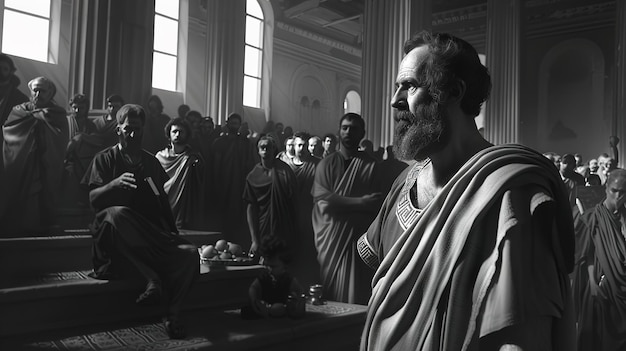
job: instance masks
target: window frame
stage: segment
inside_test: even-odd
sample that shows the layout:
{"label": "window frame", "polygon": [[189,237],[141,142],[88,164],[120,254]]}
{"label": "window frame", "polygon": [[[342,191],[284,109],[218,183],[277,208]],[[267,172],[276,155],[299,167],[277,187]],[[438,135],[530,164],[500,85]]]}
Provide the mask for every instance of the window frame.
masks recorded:
{"label": "window frame", "polygon": [[[243,98],[242,102],[245,107],[261,109],[263,104],[263,67],[265,59],[266,35],[266,16],[261,5],[258,0],[248,0],[251,1],[256,1],[258,6],[263,14],[263,18],[260,18],[250,13],[246,1],[246,15],[245,22],[247,27],[248,23],[248,18],[252,18],[260,21],[259,27],[261,31],[259,34],[260,42],[260,48],[249,43],[245,37],[244,41],[244,55],[243,86]],[[245,69],[247,61],[245,52],[249,48],[258,52],[258,61],[255,63],[258,68],[258,76],[254,76],[247,73]],[[250,80],[254,80],[257,84],[255,100],[255,105],[250,105],[246,104],[246,81]]]}
{"label": "window frame", "polygon": [[[152,89],[156,89],[173,92],[180,92],[181,84],[179,77],[181,72],[180,62],[181,58],[181,26],[183,22],[182,17],[183,6],[182,1],[177,0],[178,2],[178,18],[174,18],[168,15],[159,12],[158,13],[156,7],[154,11],[154,24],[155,28],[153,28],[153,47],[152,52],[153,58],[151,86]],[[172,20],[176,22],[177,31],[176,38],[176,54],[174,55],[168,52],[161,51],[156,49],[155,46],[157,38],[154,36],[156,31],[156,23],[157,16]],[[163,55],[174,58],[174,80],[173,82],[174,86],[172,90],[171,87],[155,86],[154,84],[155,80],[154,78],[156,73],[154,64],[155,54]]]}

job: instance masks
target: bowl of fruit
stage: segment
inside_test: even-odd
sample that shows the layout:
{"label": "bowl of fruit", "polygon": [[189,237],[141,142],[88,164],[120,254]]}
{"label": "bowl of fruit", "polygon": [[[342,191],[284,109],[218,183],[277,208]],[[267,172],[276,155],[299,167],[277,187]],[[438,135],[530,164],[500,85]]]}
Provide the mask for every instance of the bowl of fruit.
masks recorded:
{"label": "bowl of fruit", "polygon": [[227,241],[223,239],[219,239],[215,244],[209,245],[203,245],[199,250],[201,259],[201,263],[211,266],[241,266],[254,264],[253,259],[249,257],[243,250],[241,245]]}

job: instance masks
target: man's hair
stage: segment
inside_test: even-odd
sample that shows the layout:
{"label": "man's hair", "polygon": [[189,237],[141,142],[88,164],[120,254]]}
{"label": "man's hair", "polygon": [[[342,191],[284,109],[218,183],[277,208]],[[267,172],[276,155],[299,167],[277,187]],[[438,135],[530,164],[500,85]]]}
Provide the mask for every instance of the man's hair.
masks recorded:
{"label": "man's hair", "polygon": [[192,129],[188,122],[183,118],[179,117],[170,120],[166,125],[164,129],[165,135],[167,139],[171,141],[170,136],[171,128],[174,126],[183,127],[181,128],[185,129],[187,139],[188,138],[190,138],[192,134]]}
{"label": "man's hair", "polygon": [[298,131],[288,138],[294,138],[292,139],[299,138],[305,141],[306,142],[308,142],[308,140],[311,136],[307,133],[302,131]]}
{"label": "man's hair", "polygon": [[276,257],[281,261],[286,264],[291,263],[293,258],[291,254],[285,241],[284,240],[273,235],[267,235],[261,238],[261,242],[259,246],[259,254],[267,259]]}
{"label": "man's hair", "polygon": [[106,100],[107,103],[113,103],[118,102],[124,105],[124,101],[122,97],[120,95],[116,94],[111,94],[113,95],[108,96]]}
{"label": "man's hair", "polygon": [[277,141],[269,134],[262,134],[257,141],[256,145],[258,150],[258,146],[261,141],[267,140],[272,145],[275,155],[277,152]]}
{"label": "man's hair", "polygon": [[28,87],[31,92],[32,92],[32,88],[33,84],[37,81],[41,81],[47,85],[48,89],[52,91],[51,100],[56,94],[56,90],[57,92],[56,86],[52,81],[47,78],[43,76],[41,76],[33,79],[28,82]]}
{"label": "man's hair", "polygon": [[339,122],[339,124],[340,128],[344,120],[352,121],[356,121],[359,123],[363,130],[365,130],[365,122],[362,117],[358,114],[350,112],[351,113],[347,113],[342,116]]}
{"label": "man's hair", "polygon": [[333,133],[328,133],[324,135],[324,141],[326,138],[330,138],[332,141],[336,142],[337,140],[337,136]]}
{"label": "man's hair", "polygon": [[438,103],[442,103],[446,94],[455,88],[458,80],[464,81],[466,87],[465,92],[460,104],[462,110],[467,114],[474,116],[479,115],[482,103],[488,99],[491,88],[490,76],[487,68],[481,63],[477,52],[469,43],[461,39],[445,33],[431,33],[427,31],[421,31],[405,42],[404,47],[404,53],[407,54],[415,48],[427,45],[428,51],[428,56],[418,68],[417,76],[424,80],[417,83],[427,88],[431,97]]}
{"label": "man's hair", "polygon": [[10,56],[7,55],[3,53],[0,53],[0,62],[4,62],[8,64],[12,73],[14,73],[16,70],[16,66],[15,66],[13,61]]}
{"label": "man's hair", "polygon": [[317,139],[317,140],[320,144],[321,142],[322,141],[320,137],[316,135],[312,135],[309,137],[309,141],[311,139]]}
{"label": "man's hair", "polygon": [[134,104],[124,104],[118,111],[116,115],[116,119],[118,124],[122,124],[129,118],[139,118],[144,126],[146,118],[145,110],[140,105]]}
{"label": "man's hair", "polygon": [[241,122],[243,121],[241,116],[239,114],[235,113],[232,113],[228,116],[227,121],[227,122],[231,120],[232,118],[237,119]]}
{"label": "man's hair", "polygon": [[163,112],[164,106],[159,96],[155,95],[151,95],[148,100],[147,106],[145,107],[149,107],[150,102],[154,101],[157,105],[157,110],[161,113]]}
{"label": "man's hair", "polygon": [[617,180],[624,182],[626,181],[626,170],[621,168],[618,168],[611,170],[608,174],[605,184],[608,189],[609,184]]}
{"label": "man's hair", "polygon": [[570,163],[575,165],[576,163],[576,162],[575,158],[573,154],[564,154],[561,158],[561,162],[564,163]]}
{"label": "man's hair", "polygon": [[83,94],[78,93],[80,94],[75,94],[69,101],[69,105],[76,104],[78,105],[83,104],[89,107],[90,103],[90,101],[88,97]]}

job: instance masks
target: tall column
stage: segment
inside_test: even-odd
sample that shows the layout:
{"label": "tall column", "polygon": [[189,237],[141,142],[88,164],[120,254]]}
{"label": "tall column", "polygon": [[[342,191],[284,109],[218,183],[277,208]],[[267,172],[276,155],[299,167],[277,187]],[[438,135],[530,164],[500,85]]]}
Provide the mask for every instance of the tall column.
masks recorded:
{"label": "tall column", "polygon": [[519,143],[519,102],[520,66],[519,62],[520,46],[520,22],[521,0],[488,0],[487,27],[486,54],[486,64],[490,71],[492,82],[491,96],[486,105],[485,126],[485,137],[494,144],[511,143]]}
{"label": "tall column", "polygon": [[207,56],[206,60],[207,70],[206,84],[207,88],[207,104],[206,108],[208,115],[213,117],[216,124],[223,124],[231,112],[243,113],[243,73],[244,61],[246,6],[245,0],[230,0],[228,1],[207,1]]}
{"label": "tall column", "polygon": [[154,0],[95,0],[93,1],[77,1],[72,4],[71,54],[69,86],[68,93],[70,97],[76,93],[84,93],[90,97],[93,108],[103,107],[106,96],[114,93],[119,94],[128,102],[144,104],[151,93],[153,36],[154,18]]}
{"label": "tall column", "polygon": [[616,20],[615,29],[616,45],[615,58],[616,72],[615,77],[614,102],[613,122],[611,128],[611,133],[619,138],[620,142],[617,147],[618,151],[619,167],[623,168],[626,167],[626,74],[626,1],[616,1]]}
{"label": "tall column", "polygon": [[402,50],[404,42],[413,34],[423,29],[430,29],[432,20],[431,0],[390,0],[386,1],[372,0],[365,0],[362,72],[362,115],[366,123],[367,137],[377,146],[386,146],[392,144],[394,127],[393,114],[390,103],[394,90],[394,85],[399,65],[404,55]]}

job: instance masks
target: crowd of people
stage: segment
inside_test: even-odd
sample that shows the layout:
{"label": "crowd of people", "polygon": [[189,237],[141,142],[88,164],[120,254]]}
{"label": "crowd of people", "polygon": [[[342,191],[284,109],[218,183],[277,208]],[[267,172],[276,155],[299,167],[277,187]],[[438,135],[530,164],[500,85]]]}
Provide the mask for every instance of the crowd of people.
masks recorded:
{"label": "crowd of people", "polygon": [[[365,120],[354,112],[338,117],[337,131],[319,137],[270,121],[261,133],[251,131],[238,113],[229,114],[224,126],[214,126],[212,120],[182,104],[175,119],[164,115],[161,100],[154,95],[144,107],[125,103],[117,94],[108,98],[108,116],[88,117],[89,101],[82,93],[71,97],[69,114],[54,102],[55,85],[41,76],[29,81],[30,101],[17,94],[5,94],[0,104],[3,115],[3,162],[0,204],[2,234],[42,229],[54,223],[54,201],[75,192],[75,204],[89,203],[94,210],[94,277],[107,279],[120,274],[118,257],[123,256],[136,267],[148,284],[135,302],[145,305],[160,301],[163,288],[169,290],[170,302],[165,326],[173,339],[185,336],[178,320],[181,302],[197,275],[197,250],[178,235],[179,229],[213,229],[221,231],[227,240],[248,245],[250,254],[266,255],[273,268],[253,284],[250,291],[252,312],[264,316],[263,305],[311,283],[322,283],[326,299],[369,305],[360,350],[575,350],[626,350],[626,269],[626,171],[618,168],[617,137],[609,138],[612,157],[605,153],[585,164],[579,154],[543,153],[517,144],[491,145],[477,128],[474,120],[491,91],[491,77],[473,47],[462,39],[446,34],[421,31],[405,43],[391,102],[395,123],[394,145],[376,150],[366,138]],[[585,186],[601,187],[604,197],[592,208],[580,206],[578,192]],[[0,56],[0,86],[17,87],[12,62]],[[274,280],[283,282],[285,289],[275,292]],[[280,255],[270,247],[280,245]]]}

